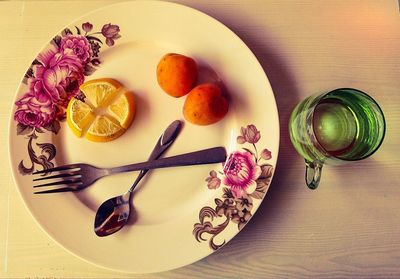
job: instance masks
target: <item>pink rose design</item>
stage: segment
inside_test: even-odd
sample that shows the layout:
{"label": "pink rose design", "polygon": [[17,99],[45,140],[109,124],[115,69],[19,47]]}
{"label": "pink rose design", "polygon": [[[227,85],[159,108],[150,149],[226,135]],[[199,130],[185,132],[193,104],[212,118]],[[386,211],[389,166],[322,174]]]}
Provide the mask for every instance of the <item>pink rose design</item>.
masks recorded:
{"label": "pink rose design", "polygon": [[41,74],[37,68],[38,67],[42,67],[46,69],[50,69],[56,66],[67,66],[75,71],[83,71],[84,67],[82,61],[71,51],[62,52],[57,46],[51,44],[37,56],[37,61],[41,63],[32,68],[35,73],[35,77],[40,78]]}
{"label": "pink rose design", "polygon": [[256,164],[252,155],[248,152],[237,151],[232,153],[231,153],[229,157],[224,166],[224,173],[225,175],[223,183],[231,188],[232,192],[235,197],[241,197],[247,193],[251,193],[255,190],[257,185],[256,180],[261,174],[261,168]]}
{"label": "pink rose design", "polygon": [[213,171],[210,172],[210,176],[206,178],[207,185],[209,189],[215,189],[219,188],[219,187],[221,183],[221,179],[217,177],[217,172],[213,170]]}
{"label": "pink rose design", "polygon": [[258,131],[255,125],[251,124],[252,125],[248,125],[246,128],[242,127],[241,130],[241,135],[237,137],[237,142],[240,144],[242,144],[246,142],[253,144],[258,142],[261,137],[260,131]]}
{"label": "pink rose design", "polygon": [[252,216],[250,211],[244,210],[241,214],[242,215],[236,214],[232,216],[232,220],[233,222],[238,224],[238,229],[241,230],[245,226]]}
{"label": "pink rose design", "polygon": [[79,35],[67,35],[61,39],[60,45],[60,49],[63,53],[67,53],[71,52],[79,58],[83,64],[89,62],[93,54],[91,46],[89,42],[86,37]]}
{"label": "pink rose design", "polygon": [[16,102],[17,107],[16,111],[14,115],[14,119],[18,122],[24,125],[34,127],[43,127],[50,124],[54,119],[56,110],[50,98],[45,99],[44,94],[40,100],[37,99],[33,93],[27,93],[23,98]]}
{"label": "pink rose design", "polygon": [[37,59],[41,63],[34,66],[33,69],[35,78],[29,81],[30,88],[30,92],[32,92],[39,101],[50,97],[53,101],[53,102],[64,106],[72,96],[76,95],[79,91],[79,87],[84,81],[82,61],[71,51],[68,51],[64,53],[60,53],[58,48],[54,46],[51,46],[40,54]]}
{"label": "pink rose design", "polygon": [[70,50],[62,53],[56,45],[51,45],[40,53],[37,58],[37,62],[33,67],[34,78],[28,79],[29,92],[16,103],[18,108],[15,114],[15,120],[22,124],[34,127],[42,127],[51,123],[56,117],[60,117],[64,115],[64,111],[61,107],[66,107],[71,97],[75,95],[79,92],[79,87],[84,81],[82,61]]}
{"label": "pink rose design", "polygon": [[263,149],[261,153],[261,158],[267,160],[271,159],[272,157],[271,151],[267,149]]}
{"label": "pink rose design", "polygon": [[120,30],[118,25],[114,25],[110,23],[109,24],[105,24],[102,28],[101,32],[106,39],[106,44],[109,46],[113,46],[115,42],[113,41],[121,37],[119,34]]}
{"label": "pink rose design", "polygon": [[230,218],[235,214],[236,214],[237,210],[235,206],[235,202],[234,199],[232,199],[226,198],[228,199],[224,199],[223,201],[219,199],[215,199],[216,205],[217,205],[215,210],[218,216],[222,216],[224,215]]}
{"label": "pink rose design", "polygon": [[92,30],[93,26],[90,22],[87,22],[82,24],[82,29],[86,32],[90,32]]}
{"label": "pink rose design", "polygon": [[52,98],[53,102],[58,104],[64,106],[68,103],[71,97],[76,95],[79,91],[79,86],[83,83],[84,79],[82,72],[74,71],[74,69],[67,66],[56,66],[52,68],[48,69],[42,67],[38,67],[39,71],[39,77],[31,80],[29,84],[30,86],[30,92],[32,92],[38,100],[42,100],[48,98]]}

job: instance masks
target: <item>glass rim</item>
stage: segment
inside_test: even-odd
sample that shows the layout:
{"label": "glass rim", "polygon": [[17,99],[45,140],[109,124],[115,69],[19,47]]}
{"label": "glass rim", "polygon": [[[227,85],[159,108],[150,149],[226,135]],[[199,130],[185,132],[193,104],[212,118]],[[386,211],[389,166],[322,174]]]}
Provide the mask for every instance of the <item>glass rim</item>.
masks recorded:
{"label": "glass rim", "polygon": [[[385,117],[383,111],[377,102],[368,94],[358,89],[347,87],[340,87],[342,88],[337,88],[329,91],[325,93],[319,94],[316,100],[316,102],[313,106],[312,110],[311,119],[312,123],[311,123],[313,135],[320,149],[326,154],[328,158],[333,158],[338,159],[342,161],[347,161],[349,162],[362,160],[371,156],[379,149],[382,144],[386,134],[386,122]],[[349,159],[343,158],[333,155],[331,155],[329,151],[324,148],[315,135],[314,124],[313,126],[315,109],[326,96],[333,93],[337,91],[346,91],[344,90],[353,91],[362,95],[366,97],[376,105],[382,117],[383,123],[383,133],[379,143],[371,152],[359,158],[353,159]]]}

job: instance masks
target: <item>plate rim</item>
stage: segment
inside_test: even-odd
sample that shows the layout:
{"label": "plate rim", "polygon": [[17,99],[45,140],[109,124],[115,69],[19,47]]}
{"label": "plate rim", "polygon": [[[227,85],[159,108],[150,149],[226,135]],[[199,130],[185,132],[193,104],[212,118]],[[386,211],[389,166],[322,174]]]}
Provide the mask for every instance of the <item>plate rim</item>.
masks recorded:
{"label": "plate rim", "polygon": [[[213,21],[214,23],[223,27],[225,32],[229,32],[231,36],[236,37],[243,47],[247,49],[250,55],[255,59],[257,67],[262,71],[265,85],[269,86],[266,89],[271,92],[274,100],[273,106],[274,110],[273,113],[277,118],[277,123],[276,136],[277,142],[275,154],[275,162],[273,165],[273,170],[268,187],[265,193],[251,218],[256,214],[265,198],[273,180],[277,165],[279,154],[281,137],[280,132],[280,118],[276,100],[270,81],[258,58],[253,51],[240,36],[225,24],[212,16],[198,9],[184,4],[165,1],[153,0],[138,0],[132,2],[119,2],[99,7],[86,12],[80,16],[75,18],[55,33],[53,37],[59,34],[64,29],[74,25],[75,23],[80,22],[87,17],[95,14],[99,11],[106,9],[125,5],[129,3],[129,5],[165,5],[183,8],[207,18],[208,21]],[[14,91],[8,123],[8,133],[7,142],[8,156],[11,167],[11,174],[18,193],[22,200],[25,207],[43,232],[59,246],[64,250],[87,263],[91,264],[100,268],[117,272],[122,272],[132,274],[148,274],[172,270],[192,264],[220,250],[210,250],[209,253],[196,259],[191,262],[165,269],[146,272],[138,272],[127,269],[118,269],[95,262],[80,255],[70,248],[65,246],[50,233],[45,228],[39,221],[33,212],[31,207],[23,195],[22,190],[17,180],[18,170],[16,165],[17,161],[12,155],[12,139],[15,127],[14,114],[15,102],[23,85],[23,76],[19,81],[16,90]],[[39,49],[35,51],[36,55],[35,57],[49,45],[50,39],[43,43]],[[241,230],[235,232],[221,247],[224,246],[234,238]],[[28,69],[30,65],[29,63],[24,69]]]}

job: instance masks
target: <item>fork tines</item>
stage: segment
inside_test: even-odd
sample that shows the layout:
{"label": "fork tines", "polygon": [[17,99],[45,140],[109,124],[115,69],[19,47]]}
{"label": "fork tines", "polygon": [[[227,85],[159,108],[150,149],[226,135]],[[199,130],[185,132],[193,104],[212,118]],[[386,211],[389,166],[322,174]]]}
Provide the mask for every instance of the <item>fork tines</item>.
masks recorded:
{"label": "fork tines", "polygon": [[50,173],[54,171],[58,171],[69,170],[78,169],[79,167],[79,165],[77,164],[68,164],[70,165],[65,165],[57,167],[47,169],[39,170],[41,171],[36,171],[32,173],[33,175],[38,174],[46,174]]}
{"label": "fork tines", "polygon": [[[80,190],[82,182],[81,179],[81,175],[79,165],[75,164],[69,164],[71,165],[66,165],[34,172],[33,175],[42,174],[42,177],[34,178],[33,181],[40,181],[58,179],[54,181],[32,186],[35,188],[50,186],[60,186],[64,185],[65,187],[35,192],[35,194],[54,193],[62,192],[75,191]],[[58,174],[47,176],[53,172],[59,172]]]}

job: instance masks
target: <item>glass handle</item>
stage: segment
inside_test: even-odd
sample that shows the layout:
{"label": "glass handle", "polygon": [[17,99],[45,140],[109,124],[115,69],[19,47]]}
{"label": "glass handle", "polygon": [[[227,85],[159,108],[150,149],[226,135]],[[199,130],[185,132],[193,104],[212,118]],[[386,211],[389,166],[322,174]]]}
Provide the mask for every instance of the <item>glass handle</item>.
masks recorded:
{"label": "glass handle", "polygon": [[306,172],[305,177],[306,183],[309,188],[313,190],[317,188],[319,184],[321,178],[322,164],[314,162],[310,162],[306,161]]}

